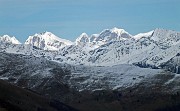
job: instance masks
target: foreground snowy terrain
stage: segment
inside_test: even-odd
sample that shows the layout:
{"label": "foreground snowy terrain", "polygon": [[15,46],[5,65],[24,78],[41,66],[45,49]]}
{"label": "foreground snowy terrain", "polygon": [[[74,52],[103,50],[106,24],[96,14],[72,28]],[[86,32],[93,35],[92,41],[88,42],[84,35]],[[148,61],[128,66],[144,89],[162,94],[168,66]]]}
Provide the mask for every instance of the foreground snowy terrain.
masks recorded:
{"label": "foreground snowy terrain", "polygon": [[[160,69],[140,68],[140,67],[128,64],[123,64],[112,66],[90,66],[76,65],[62,64],[52,61],[47,60],[46,58],[40,57],[36,57],[32,55],[12,54],[4,52],[0,52],[0,79],[7,81],[22,88],[31,90],[32,91],[45,96],[49,98],[53,98],[79,109],[86,111],[87,109],[92,110],[98,110],[99,108],[105,111],[109,111],[113,108],[122,107],[117,104],[117,107],[114,107],[111,102],[121,101],[119,100],[126,101],[127,105],[132,103],[135,104],[133,98],[140,100],[144,98],[149,98],[145,101],[147,102],[151,99],[155,101],[151,96],[156,97],[162,99],[161,95],[174,95],[180,91],[179,83],[180,85],[180,78],[179,74],[173,73]],[[102,105],[97,106],[97,109],[93,109],[92,104],[97,105],[96,101],[99,100]],[[106,109],[102,104],[108,104],[109,109]],[[136,106],[131,107],[137,107]]]}
{"label": "foreground snowy terrain", "polygon": [[[162,70],[158,70],[146,68],[140,68],[136,66],[123,64],[125,65],[109,66],[102,67],[86,66],[77,65],[79,66],[73,66],[66,64],[57,64],[59,63],[49,61],[44,58],[39,58],[32,56],[28,56],[13,54],[4,53],[0,53],[0,61],[1,59],[0,68],[0,78],[6,80],[7,80],[15,84],[20,84],[31,89],[39,87],[48,84],[48,82],[50,82],[54,81],[61,82],[68,85],[68,86],[77,90],[77,91],[90,90],[90,91],[108,89],[115,90],[119,88],[125,88],[130,87],[141,82],[142,80],[150,78],[162,72]],[[60,76],[59,79],[55,78],[56,77],[57,77]],[[52,79],[51,81],[47,80]],[[43,82],[47,81],[47,83]],[[15,58],[17,59],[12,59]]]}

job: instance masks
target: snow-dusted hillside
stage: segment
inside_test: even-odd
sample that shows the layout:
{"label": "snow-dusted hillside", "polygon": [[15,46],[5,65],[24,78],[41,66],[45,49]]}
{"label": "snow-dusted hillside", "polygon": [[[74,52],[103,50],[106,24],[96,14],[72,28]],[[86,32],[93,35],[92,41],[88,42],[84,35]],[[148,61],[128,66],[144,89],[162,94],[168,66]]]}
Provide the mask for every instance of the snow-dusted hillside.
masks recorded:
{"label": "snow-dusted hillside", "polygon": [[140,68],[136,66],[132,65],[124,64],[122,65],[120,65],[104,67],[80,66],[72,66],[71,69],[72,75],[71,75],[69,83],[71,87],[73,87],[80,91],[85,90],[95,91],[96,90],[104,90],[108,89],[112,90],[121,89],[134,86],[135,85],[140,83],[145,79],[147,79],[152,77],[155,75],[162,73],[162,70],[158,70],[145,68]]}
{"label": "snow-dusted hillside", "polygon": [[[76,65],[76,66],[65,64],[59,64],[55,62],[49,61],[47,59],[40,57],[28,56],[20,54],[16,54],[0,53],[0,79],[3,79],[11,82],[15,84],[30,88],[30,89],[37,90],[43,89],[54,83],[59,84],[66,84],[70,87],[77,90],[77,91],[88,90],[92,91],[97,90],[110,89],[114,90],[120,88],[124,88],[131,87],[136,84],[139,84],[142,80],[153,77],[154,75],[159,74],[163,71],[162,70],[158,70],[145,68],[140,68],[136,66],[127,64],[114,66],[110,67],[99,67]],[[52,86],[55,87],[57,86]]]}
{"label": "snow-dusted hillside", "polygon": [[26,40],[25,44],[29,44],[37,47],[41,49],[48,50],[58,50],[68,45],[72,45],[72,42],[68,40],[62,39],[56,36],[50,32],[46,32],[42,33],[36,34],[32,36],[28,36],[30,37]]}
{"label": "snow-dusted hillside", "polygon": [[[0,53],[0,79],[2,79],[25,88],[28,88],[40,92],[44,94],[52,94],[53,96],[63,98],[61,94],[65,95],[68,93],[65,92],[69,88],[79,92],[84,91],[89,91],[94,92],[92,91],[109,90],[121,90],[141,84],[145,82],[146,83],[146,87],[153,86],[154,83],[160,84],[163,80],[162,87],[179,81],[179,77],[178,74],[169,73],[160,69],[141,68],[133,65],[125,64],[118,65],[112,66],[103,66],[103,67],[76,65],[60,64],[56,62],[49,61],[45,58],[41,57],[35,57],[32,55],[29,56],[20,54],[11,54],[2,52],[4,53]],[[175,88],[174,90],[180,90],[178,87],[173,86],[172,89]]]}

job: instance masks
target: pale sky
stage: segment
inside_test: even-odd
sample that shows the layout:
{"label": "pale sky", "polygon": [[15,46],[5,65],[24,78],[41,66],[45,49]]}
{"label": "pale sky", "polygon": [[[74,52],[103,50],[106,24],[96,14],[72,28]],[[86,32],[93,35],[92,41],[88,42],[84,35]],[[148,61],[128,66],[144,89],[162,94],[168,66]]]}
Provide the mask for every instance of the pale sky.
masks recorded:
{"label": "pale sky", "polygon": [[15,36],[20,42],[24,42],[30,35],[34,35],[36,33],[40,33],[45,31],[49,31],[62,38],[67,39],[74,41],[81,33],[85,32],[89,35],[96,33],[100,33],[104,29],[110,29],[114,27],[121,28],[125,29],[128,32],[133,35],[142,32],[147,32],[152,30],[156,28],[162,28],[180,31],[180,0],[87,0],[27,0],[0,0],[0,35],[7,34],[11,36]]}

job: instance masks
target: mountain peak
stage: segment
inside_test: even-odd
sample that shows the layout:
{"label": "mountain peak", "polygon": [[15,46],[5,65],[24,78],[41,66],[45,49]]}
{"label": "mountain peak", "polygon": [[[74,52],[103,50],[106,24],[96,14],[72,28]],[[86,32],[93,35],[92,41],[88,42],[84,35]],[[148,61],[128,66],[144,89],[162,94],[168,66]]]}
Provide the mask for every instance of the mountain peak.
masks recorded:
{"label": "mountain peak", "polygon": [[86,33],[82,33],[76,40],[76,42],[75,40],[76,45],[84,45],[85,43],[89,43],[89,37]]}
{"label": "mountain peak", "polygon": [[49,37],[55,37],[55,36],[52,32],[44,31],[45,32],[37,33],[33,36],[39,36],[40,37],[41,35],[42,38]]}
{"label": "mountain peak", "polygon": [[47,32],[39,33],[34,34],[36,35],[30,36],[29,37],[26,41],[25,44],[30,44],[39,48],[46,50],[58,50],[62,48],[67,45],[72,45],[72,42],[68,40],[60,38],[53,34],[54,33],[49,32],[45,31]]}
{"label": "mountain peak", "polygon": [[120,29],[120,28],[115,27],[111,29],[109,29],[113,32],[120,33],[121,32],[125,32],[125,30],[124,29]]}
{"label": "mountain peak", "polygon": [[110,29],[106,29],[102,31],[96,39],[96,41],[100,41],[107,42],[114,40],[125,40],[132,37],[132,35],[131,35],[123,29],[119,29],[115,27],[115,28]]}
{"label": "mountain peak", "polygon": [[17,44],[21,44],[14,36],[10,37],[9,35],[2,35],[4,36],[0,36],[0,42],[3,43],[8,43]]}
{"label": "mountain peak", "polygon": [[79,36],[82,37],[88,37],[88,35],[84,32]]}

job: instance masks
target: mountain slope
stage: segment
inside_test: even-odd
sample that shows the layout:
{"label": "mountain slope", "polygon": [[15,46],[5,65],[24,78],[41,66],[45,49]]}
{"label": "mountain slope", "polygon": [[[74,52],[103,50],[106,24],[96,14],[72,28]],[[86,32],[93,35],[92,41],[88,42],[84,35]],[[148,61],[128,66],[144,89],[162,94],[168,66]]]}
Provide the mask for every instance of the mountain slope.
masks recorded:
{"label": "mountain slope", "polygon": [[[52,90],[57,87],[60,88],[55,90],[59,92],[54,92],[53,95],[57,95],[60,96],[66,92],[66,94],[70,93],[70,88],[74,88],[78,91],[89,90],[96,90],[102,88],[115,89],[119,87],[123,87],[125,86],[129,87],[135,84],[137,84],[143,80],[143,78],[139,78],[139,76],[144,76],[144,78],[148,78],[161,72],[161,70],[145,69],[140,68],[132,65],[119,65],[111,67],[102,67],[84,66],[78,65],[76,66],[64,64],[60,64],[55,62],[49,61],[44,58],[40,57],[28,56],[17,54],[0,53],[0,78],[8,81],[19,86],[29,88],[39,92],[46,93],[50,91],[48,90]],[[134,79],[132,78],[136,78],[138,79],[131,81],[127,81],[130,79]],[[108,78],[104,82],[106,83],[101,82],[104,78]],[[74,82],[79,79],[78,78],[82,78],[78,80],[80,81]],[[116,81],[113,81],[114,78],[116,78]],[[87,87],[88,84],[92,84],[88,86]],[[137,71],[136,73],[133,71]],[[12,58],[17,58],[15,59]]]}
{"label": "mountain slope", "polygon": [[[69,95],[70,91],[69,90],[69,86],[66,85],[66,80],[62,79],[65,77],[63,76],[68,76],[70,72],[64,68],[62,67],[66,67],[62,64],[59,64],[48,60],[42,57],[34,57],[33,55],[29,56],[18,54],[12,54],[4,53],[0,53],[1,56],[0,57],[1,62],[0,63],[0,78],[18,86],[27,88],[40,93],[44,95],[48,94],[52,94],[53,97],[62,97],[61,99],[63,102],[65,98],[65,94],[68,95]],[[54,90],[55,92],[52,91]]]}

